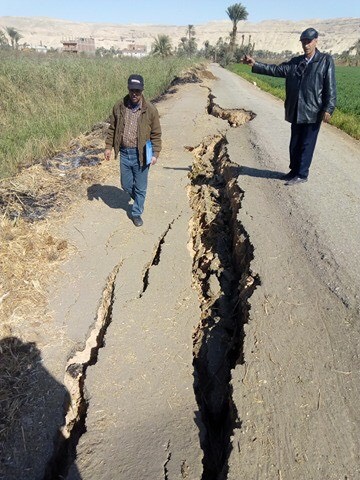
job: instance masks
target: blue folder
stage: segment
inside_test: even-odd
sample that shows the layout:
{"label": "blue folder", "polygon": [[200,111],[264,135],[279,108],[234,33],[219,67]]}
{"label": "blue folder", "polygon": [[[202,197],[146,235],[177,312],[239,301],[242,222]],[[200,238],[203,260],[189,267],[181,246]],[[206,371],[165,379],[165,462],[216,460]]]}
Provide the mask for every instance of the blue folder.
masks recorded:
{"label": "blue folder", "polygon": [[150,165],[152,160],[153,154],[152,144],[151,140],[148,140],[146,143],[146,164],[149,165]]}

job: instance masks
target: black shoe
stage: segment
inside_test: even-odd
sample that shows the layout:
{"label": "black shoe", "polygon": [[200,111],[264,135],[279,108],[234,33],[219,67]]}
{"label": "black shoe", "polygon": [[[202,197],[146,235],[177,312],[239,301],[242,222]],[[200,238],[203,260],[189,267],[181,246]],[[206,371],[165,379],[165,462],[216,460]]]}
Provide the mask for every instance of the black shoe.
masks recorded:
{"label": "black shoe", "polygon": [[136,227],[139,227],[143,225],[143,221],[141,217],[139,216],[133,216],[132,219],[133,222]]}
{"label": "black shoe", "polygon": [[283,175],[279,178],[282,180],[290,180],[297,176],[293,171],[291,171],[286,174]]}
{"label": "black shoe", "polygon": [[307,178],[299,177],[300,176],[296,176],[286,182],[285,185],[291,186],[289,185],[294,185],[302,183],[307,182]]}

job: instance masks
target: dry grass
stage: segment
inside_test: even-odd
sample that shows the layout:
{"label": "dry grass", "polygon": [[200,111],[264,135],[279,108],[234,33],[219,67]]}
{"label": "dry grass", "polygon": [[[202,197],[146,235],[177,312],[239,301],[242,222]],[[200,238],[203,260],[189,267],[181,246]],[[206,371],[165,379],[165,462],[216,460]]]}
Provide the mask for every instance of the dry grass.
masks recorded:
{"label": "dry grass", "polygon": [[0,306],[1,335],[3,329],[6,334],[13,334],[15,323],[20,321],[35,313],[38,308],[43,309],[46,302],[46,289],[49,278],[49,272],[54,270],[54,265],[65,259],[69,249],[66,240],[54,238],[48,221],[42,221],[38,224],[30,225],[22,219],[16,222],[3,218],[0,222],[0,269],[1,273],[0,290],[0,296],[2,300]]}
{"label": "dry grass", "polygon": [[25,343],[14,337],[8,337],[5,339],[0,340],[0,406],[1,413],[0,424],[0,452],[2,455],[6,448],[5,444],[8,437],[9,431],[14,429],[19,426],[19,413],[24,410],[32,399],[29,393],[37,379],[36,371],[37,372],[40,355],[38,350],[33,343]]}
{"label": "dry grass", "polygon": [[[24,170],[18,176],[0,182],[0,339],[8,335],[17,335],[32,318],[36,321],[43,317],[47,299],[47,289],[52,275],[71,252],[71,248],[66,239],[56,237],[58,227],[71,212],[71,207],[77,199],[86,197],[86,191],[89,185],[100,181],[111,173],[111,169],[116,169],[115,162],[99,164],[95,166],[61,170],[49,160],[41,165],[36,165]],[[103,144],[104,128],[99,128],[88,134],[77,138],[70,146],[69,152],[63,154],[63,163],[68,165],[67,159],[75,158],[72,152],[98,150]],[[102,160],[103,155],[99,153],[97,159]]]}
{"label": "dry grass", "polygon": [[[59,238],[57,233],[61,224],[72,214],[72,207],[81,199],[86,197],[87,188],[94,183],[100,183],[119,170],[115,162],[106,162],[90,167],[83,166],[78,168],[62,170],[48,162],[23,170],[18,176],[0,182],[0,405],[3,419],[0,423],[0,452],[3,448],[5,440],[19,424],[18,420],[29,402],[32,388],[29,383],[37,377],[37,370],[33,368],[33,352],[37,352],[37,363],[41,358],[41,350],[51,335],[56,335],[47,306],[47,290],[63,262],[71,255],[74,249],[65,238]],[[69,147],[69,151],[63,155],[65,163],[73,154],[74,150],[82,149],[86,151],[104,146],[103,129],[99,129],[76,139]],[[104,156],[100,152],[98,156],[101,161]]]}

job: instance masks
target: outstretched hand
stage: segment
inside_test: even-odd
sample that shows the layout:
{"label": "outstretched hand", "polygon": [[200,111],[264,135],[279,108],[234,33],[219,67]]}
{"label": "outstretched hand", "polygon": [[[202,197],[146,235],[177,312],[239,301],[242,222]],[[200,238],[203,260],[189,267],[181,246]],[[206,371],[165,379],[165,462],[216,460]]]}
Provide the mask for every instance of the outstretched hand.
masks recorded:
{"label": "outstretched hand", "polygon": [[255,60],[250,56],[249,55],[245,55],[242,60],[242,63],[245,64],[252,66],[255,64]]}

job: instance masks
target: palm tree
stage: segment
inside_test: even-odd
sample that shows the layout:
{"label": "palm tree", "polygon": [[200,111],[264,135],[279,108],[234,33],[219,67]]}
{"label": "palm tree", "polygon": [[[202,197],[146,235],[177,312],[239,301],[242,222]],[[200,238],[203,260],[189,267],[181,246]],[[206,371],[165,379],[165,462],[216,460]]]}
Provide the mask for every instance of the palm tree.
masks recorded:
{"label": "palm tree", "polygon": [[172,53],[172,49],[170,37],[167,35],[165,35],[160,34],[154,39],[154,43],[152,45],[152,55],[156,56],[160,56],[164,58],[171,55]]}
{"label": "palm tree", "polygon": [[209,59],[212,56],[214,49],[211,45],[209,41],[207,39],[204,43],[204,57]]}
{"label": "palm tree", "polygon": [[15,46],[14,48],[18,49],[19,45],[18,43],[21,38],[23,38],[23,36],[18,32],[17,31],[14,37]]}
{"label": "palm tree", "polygon": [[195,38],[195,29],[194,25],[188,25],[186,30],[186,34],[188,38],[190,44],[191,38]]}
{"label": "palm tree", "polygon": [[235,46],[236,41],[237,29],[237,25],[240,20],[246,20],[248,16],[248,13],[245,7],[240,3],[237,3],[227,8],[226,12],[233,24],[233,28],[231,33],[230,44],[230,51],[233,51]]}
{"label": "palm tree", "polygon": [[11,27],[7,27],[5,28],[7,33],[10,38],[12,48],[16,49],[16,45],[19,39],[19,38],[16,37],[20,35],[15,28]]}

